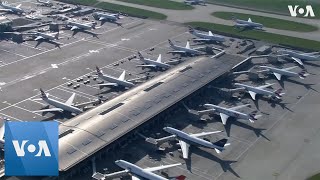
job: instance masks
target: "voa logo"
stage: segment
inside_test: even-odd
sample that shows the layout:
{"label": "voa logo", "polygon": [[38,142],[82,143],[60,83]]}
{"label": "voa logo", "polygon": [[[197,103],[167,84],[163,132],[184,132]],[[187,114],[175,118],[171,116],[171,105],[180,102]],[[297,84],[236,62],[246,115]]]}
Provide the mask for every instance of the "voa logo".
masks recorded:
{"label": "voa logo", "polygon": [[293,17],[297,17],[298,15],[298,14],[302,16],[303,14],[303,17],[315,17],[315,15],[313,9],[311,5],[306,5],[305,7],[301,7],[298,5],[288,5],[288,8],[291,16]]}
{"label": "voa logo", "polygon": [[[38,157],[42,155],[43,152],[44,156],[51,157],[51,153],[50,152],[47,144],[45,140],[39,140],[38,143],[38,150],[37,154],[34,155],[37,157]],[[28,140],[23,140],[20,144],[18,140],[13,140],[12,142],[17,155],[17,156],[21,157],[25,156],[25,152],[24,150],[26,143],[27,145]],[[29,144],[27,147],[28,152],[30,153],[34,153],[37,149],[35,145],[33,144]]]}
{"label": "voa logo", "polygon": [[58,141],[58,128],[59,124],[55,121],[51,122],[10,122],[5,122],[5,142],[4,146],[5,150],[5,176],[58,176],[59,171],[58,168],[59,164]]}

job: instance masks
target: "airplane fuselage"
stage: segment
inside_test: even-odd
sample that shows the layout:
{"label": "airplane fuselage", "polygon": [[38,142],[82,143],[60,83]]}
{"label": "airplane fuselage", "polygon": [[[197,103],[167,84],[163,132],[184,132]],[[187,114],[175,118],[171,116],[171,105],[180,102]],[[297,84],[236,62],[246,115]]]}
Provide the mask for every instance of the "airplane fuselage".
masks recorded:
{"label": "airplane fuselage", "polygon": [[98,12],[94,14],[100,19],[98,20],[106,20],[117,21],[118,20],[117,16],[113,14],[109,14]]}
{"label": "airplane fuselage", "polygon": [[46,39],[51,40],[55,40],[56,38],[57,37],[49,34],[38,32],[37,31],[37,36],[40,36]]}
{"label": "airplane fuselage", "polygon": [[5,4],[6,3],[2,3],[1,6],[4,7],[4,8],[9,10],[13,13],[17,13],[21,14],[25,12],[20,8],[18,8]]}
{"label": "airplane fuselage", "polygon": [[244,113],[240,112],[230,109],[225,108],[220,106],[218,106],[211,104],[205,104],[204,107],[208,109],[214,109],[216,112],[228,115],[228,116],[237,118],[238,119],[242,119],[247,120],[251,119],[249,115]]}
{"label": "airplane fuselage", "polygon": [[115,83],[119,85],[118,86],[128,87],[130,88],[134,86],[134,84],[130,82],[126,81],[118,80],[120,79],[111,76],[105,75],[99,75],[99,79],[100,78],[107,81],[111,83]]}
{"label": "airplane fuselage", "polygon": [[280,74],[285,76],[294,77],[299,77],[299,74],[297,73],[282,69],[280,69],[272,67],[265,66],[261,66],[259,67],[265,68],[272,72]]}
{"label": "airplane fuselage", "polygon": [[177,139],[180,139],[188,143],[189,144],[193,144],[199,146],[199,145],[205,147],[213,149],[217,149],[222,150],[224,149],[212,143],[202,139],[195,137],[191,136],[186,133],[170,127],[167,127],[163,129],[165,130],[165,131],[176,136]]}
{"label": "airplane fuselage", "polygon": [[81,29],[86,30],[91,30],[93,27],[93,25],[91,24],[86,23],[88,24],[82,24],[77,22],[73,22],[69,21],[68,24],[70,26],[75,26]]}
{"label": "airplane fuselage", "polygon": [[262,89],[247,85],[238,83],[235,83],[236,86],[245,88],[246,90],[255,92],[255,93],[264,95],[268,96],[272,96],[272,97],[276,96],[274,92],[266,90],[267,89]]}
{"label": "airplane fuselage", "polygon": [[194,31],[192,34],[198,37],[211,40],[214,41],[224,42],[225,40],[226,39],[222,36],[215,35],[211,36],[207,34],[199,32]]}
{"label": "airplane fuselage", "polygon": [[178,51],[185,51],[185,53],[194,54],[200,54],[201,52],[196,50],[180,46],[174,45],[170,45],[172,48]]}
{"label": "airplane fuselage", "polygon": [[82,110],[76,107],[72,106],[66,104],[53,99],[45,98],[42,99],[50,105],[55,106],[53,107],[64,109],[62,110],[70,112],[72,113],[79,114],[83,112]]}
{"label": "airplane fuselage", "polygon": [[115,162],[118,166],[126,170],[130,173],[134,175],[137,175],[138,177],[142,177],[149,180],[169,180],[158,175],[151,172],[145,170],[133,164],[122,160],[119,160]]}
{"label": "airplane fuselage", "polygon": [[141,61],[145,62],[143,63],[154,65],[161,68],[169,69],[170,67],[171,66],[165,63],[159,62],[149,59],[143,58],[145,59],[141,59]]}
{"label": "airplane fuselage", "polygon": [[312,61],[320,61],[320,56],[311,55],[298,53],[297,52],[282,50],[284,51],[280,51],[284,54],[287,54],[292,57],[298,58],[303,60]]}
{"label": "airplane fuselage", "polygon": [[247,25],[251,27],[263,28],[263,25],[260,23],[251,22],[243,20],[237,19],[236,22],[238,24],[241,26],[242,25]]}

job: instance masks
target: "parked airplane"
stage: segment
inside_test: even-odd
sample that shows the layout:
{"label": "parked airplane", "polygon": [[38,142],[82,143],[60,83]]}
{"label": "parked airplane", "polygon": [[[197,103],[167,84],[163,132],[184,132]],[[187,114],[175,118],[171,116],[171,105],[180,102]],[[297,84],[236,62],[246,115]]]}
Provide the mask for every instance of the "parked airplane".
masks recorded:
{"label": "parked airplane", "polygon": [[202,54],[202,52],[194,48],[192,48],[191,49],[190,44],[188,40],[187,43],[185,47],[180,46],[173,44],[171,40],[169,38],[168,40],[169,44],[172,49],[175,49],[172,51],[167,51],[170,53],[177,53],[184,54],[197,55]]}
{"label": "parked airplane", "polygon": [[77,107],[76,107],[72,105],[75,97],[75,93],[73,93],[69,99],[65,102],[61,102],[54,99],[49,98],[49,94],[46,94],[40,87],[41,97],[40,99],[33,99],[36,100],[42,100],[49,104],[50,105],[54,106],[56,108],[51,108],[34,111],[32,112],[63,112],[65,111],[70,112],[75,114],[79,114],[83,112],[82,110]]}
{"label": "parked airplane", "polygon": [[200,37],[196,39],[192,39],[195,41],[208,41],[206,42],[210,41],[223,42],[225,41],[225,37],[224,36],[213,34],[210,30],[208,33],[204,33],[196,30],[190,26],[189,27],[189,32],[197,37]]}
{"label": "parked airplane", "polygon": [[73,35],[71,36],[73,36],[80,31],[83,32],[91,34],[95,36],[99,35],[99,33],[95,33],[95,32],[89,30],[96,29],[96,24],[92,22],[82,22],[68,21],[68,23],[66,25],[67,28],[70,28],[71,31],[74,31]]}
{"label": "parked airplane", "polygon": [[101,73],[103,72],[99,69],[100,68],[96,66],[96,69],[98,77],[109,82],[110,83],[105,83],[94,85],[95,86],[100,86],[98,87],[102,88],[106,86],[120,86],[130,88],[134,86],[134,84],[133,83],[126,80],[125,79],[125,71],[123,71],[119,78],[118,78]]}
{"label": "parked airplane", "polygon": [[49,0],[37,0],[37,5],[49,7],[53,6],[53,3]]}
{"label": "parked airplane", "polygon": [[26,35],[30,35],[34,36],[34,41],[38,41],[37,45],[36,46],[36,47],[43,42],[46,41],[50,43],[52,43],[58,46],[62,45],[64,43],[61,43],[56,41],[54,41],[59,39],[59,35],[58,31],[57,33],[50,33],[34,32],[31,32],[23,34]]}
{"label": "parked airplane", "polygon": [[235,26],[237,28],[251,29],[255,29],[262,30],[264,26],[262,25],[264,24],[253,22],[250,17],[247,21],[245,20],[236,19],[233,15],[232,18],[235,22],[236,23]]}
{"label": "parked airplane", "polygon": [[298,63],[298,64],[303,65],[303,62],[301,61],[320,61],[320,55],[315,55],[319,53],[318,52],[308,53],[299,53],[294,51],[286,50],[280,50],[276,52],[281,55],[278,56],[284,56],[289,57]]}
{"label": "parked airplane", "polygon": [[221,131],[205,132],[194,134],[188,134],[184,132],[171,127],[166,127],[162,130],[174,135],[169,136],[159,139],[147,138],[146,141],[156,145],[161,144],[168,141],[177,139],[181,148],[182,152],[183,158],[188,159],[189,153],[189,148],[191,144],[205,147],[213,149],[218,153],[220,153],[225,149],[224,147],[230,144],[225,144],[227,143],[227,139],[222,139],[218,141],[213,143],[202,139],[200,137],[218,133],[223,132]]}
{"label": "parked airplane", "polygon": [[184,3],[191,5],[201,4],[205,5],[206,4],[205,0],[185,0]]}
{"label": "parked airplane", "polygon": [[141,53],[139,51],[138,53],[139,59],[145,64],[141,65],[136,65],[139,67],[143,67],[158,68],[169,69],[170,67],[170,65],[166,63],[162,62],[161,58],[161,54],[160,53],[157,59],[158,60],[154,60],[147,58],[143,57]]}
{"label": "parked airplane", "polygon": [[5,121],[2,117],[0,120],[0,149],[4,150],[4,146],[5,142],[4,138],[5,128]]}
{"label": "parked airplane", "polygon": [[[98,20],[101,21],[101,25],[102,24],[107,21],[115,23],[115,21],[116,23],[119,18],[120,20],[120,13],[114,14],[100,12],[96,12],[92,14],[93,17]],[[116,24],[120,25],[122,24],[118,23]]]}
{"label": "parked airplane", "polygon": [[305,72],[307,71],[303,69],[302,71],[298,73],[290,71],[290,70],[295,68],[298,66],[296,66],[285,68],[280,69],[278,68],[266,66],[260,66],[260,68],[264,68],[266,70],[258,71],[259,72],[269,72],[273,73],[276,78],[280,81],[282,76],[295,77],[301,77],[299,78],[303,79],[309,75],[309,73]]}
{"label": "parked airplane", "polygon": [[274,98],[281,99],[281,97],[286,93],[282,93],[282,89],[281,88],[274,91],[271,91],[264,88],[266,88],[271,86],[274,84],[269,84],[256,87],[244,84],[239,83],[235,83],[234,85],[241,88],[238,88],[238,89],[247,91],[250,95],[253,100],[256,100],[256,95],[259,94]]}
{"label": "parked airplane", "polygon": [[0,1],[1,3],[0,7],[1,6],[5,9],[0,9],[0,11],[3,11],[16,14],[20,14],[20,15],[26,12],[22,9],[21,8],[21,4],[20,4],[16,6],[9,5],[7,1],[3,2]]}
{"label": "parked airplane", "polygon": [[[124,160],[118,160],[114,163],[125,170],[116,172],[114,173],[101,175],[104,177],[98,179],[112,179],[124,176],[130,175],[132,176],[132,180],[145,180],[143,179],[150,180],[170,180],[154,173],[153,172],[178,166],[183,164],[180,163],[168,165],[164,165],[156,167],[142,168],[136,165],[131,163]],[[175,178],[169,179],[172,180],[184,180],[185,176],[182,175]],[[95,175],[101,173],[94,173],[92,177],[93,177],[97,176]]]}
{"label": "parked airplane", "polygon": [[226,125],[227,120],[230,116],[239,119],[249,120],[252,123],[260,117],[262,116],[260,115],[256,115],[257,112],[255,111],[249,114],[244,113],[237,111],[238,109],[249,106],[249,104],[242,105],[229,108],[219,106],[212,104],[204,104],[204,107],[208,110],[199,111],[197,112],[201,115],[207,114],[211,114],[216,112],[220,115],[223,125]]}

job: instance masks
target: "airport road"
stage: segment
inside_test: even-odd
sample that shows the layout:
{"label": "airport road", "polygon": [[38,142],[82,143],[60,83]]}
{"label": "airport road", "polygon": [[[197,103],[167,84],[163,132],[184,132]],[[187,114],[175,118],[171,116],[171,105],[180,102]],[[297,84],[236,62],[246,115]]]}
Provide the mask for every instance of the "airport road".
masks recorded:
{"label": "airport road", "polygon": [[247,10],[242,9],[216,5],[208,4],[204,6],[199,5],[194,7],[196,8],[192,10],[183,10],[179,11],[163,9],[146,6],[129,3],[117,1],[118,0],[106,0],[106,1],[123,5],[135,7],[162,13],[168,16],[167,20],[181,23],[193,21],[197,21],[210,22],[219,24],[230,25],[235,25],[231,20],[224,20],[210,15],[212,12],[221,11],[244,13],[263,16],[276,18],[293,21],[307,23],[318,27],[319,29],[317,31],[305,33],[267,28],[265,30],[272,33],[290,36],[302,38],[307,39],[320,41],[320,20],[306,19],[296,18],[288,16],[279,15]]}

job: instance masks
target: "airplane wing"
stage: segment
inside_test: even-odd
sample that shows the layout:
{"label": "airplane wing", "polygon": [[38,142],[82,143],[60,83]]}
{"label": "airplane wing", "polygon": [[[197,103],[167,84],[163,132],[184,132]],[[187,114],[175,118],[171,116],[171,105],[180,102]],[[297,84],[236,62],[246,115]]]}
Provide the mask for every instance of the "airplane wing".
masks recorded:
{"label": "airplane wing", "polygon": [[161,55],[160,53],[157,59],[157,62],[161,62],[159,63],[163,62],[161,60]]}
{"label": "airplane wing", "polygon": [[268,82],[268,84],[257,87],[257,88],[262,89],[266,89],[264,88],[271,87],[273,84],[274,86],[274,83],[270,84]]}
{"label": "airplane wing", "polygon": [[182,54],[187,52],[185,51],[181,51],[176,50],[172,51],[168,51],[168,53],[181,53]]}
{"label": "airplane wing", "polygon": [[36,41],[45,39],[45,38],[41,36],[37,36],[34,40]]}
{"label": "airplane wing", "polygon": [[211,41],[211,39],[205,39],[195,38],[197,39],[193,39],[193,41]]}
{"label": "airplane wing", "polygon": [[228,109],[232,110],[236,110],[246,107],[250,106],[250,104],[243,104],[245,105],[243,105],[236,106]]}
{"label": "airplane wing", "polygon": [[126,80],[125,79],[125,70],[124,70],[118,79],[122,81]]}
{"label": "airplane wing", "polygon": [[20,4],[16,6],[16,8],[20,8],[22,4]]}
{"label": "airplane wing", "polygon": [[72,26],[70,30],[72,31],[80,29],[78,26]]}
{"label": "airplane wing", "polygon": [[144,65],[135,65],[138,67],[153,67],[154,68],[158,66],[151,64],[146,64]]}
{"label": "airplane wing", "polygon": [[118,84],[116,83],[104,83],[100,84],[92,85],[93,86],[100,86],[98,87],[105,86],[118,86]]}
{"label": "airplane wing", "polygon": [[301,59],[295,57],[291,57],[292,59],[298,63],[298,64],[303,65],[303,61],[302,63]]}
{"label": "airplane wing", "polygon": [[288,71],[298,67],[299,66],[293,66],[291,67],[285,68],[282,70],[287,70]]}
{"label": "airplane wing", "polygon": [[171,168],[176,166],[183,165],[180,163],[176,163],[178,164],[163,165],[155,167],[146,168],[143,170],[147,171],[152,172],[161,170]]}
{"label": "airplane wing", "polygon": [[187,159],[189,154],[189,149],[190,145],[185,142],[181,140],[179,140],[179,142],[182,152],[184,160],[185,159]]}
{"label": "airplane wing", "polygon": [[0,11],[8,12],[12,12],[12,10],[10,9],[0,9]]}
{"label": "airplane wing", "polygon": [[282,75],[278,73],[273,72],[273,73],[280,82]]}
{"label": "airplane wing", "polygon": [[226,125],[227,119],[230,117],[228,115],[221,113],[220,114],[220,115],[223,125]]}
{"label": "airplane wing", "polygon": [[195,134],[190,134],[190,136],[195,137],[200,137],[209,135],[219,133],[224,131],[214,131],[212,132],[203,132]]}
{"label": "airplane wing", "polygon": [[248,91],[253,100],[256,100],[256,93],[252,91]]}
{"label": "airplane wing", "polygon": [[73,102],[75,97],[75,93],[73,93],[65,103],[66,104],[70,106],[71,106]]}
{"label": "airplane wing", "polygon": [[189,41],[187,41],[186,48],[190,49],[190,45]]}
{"label": "airplane wing", "polygon": [[36,113],[39,112],[63,112],[64,110],[60,108],[48,108],[50,109],[45,109],[34,111],[32,111]]}

